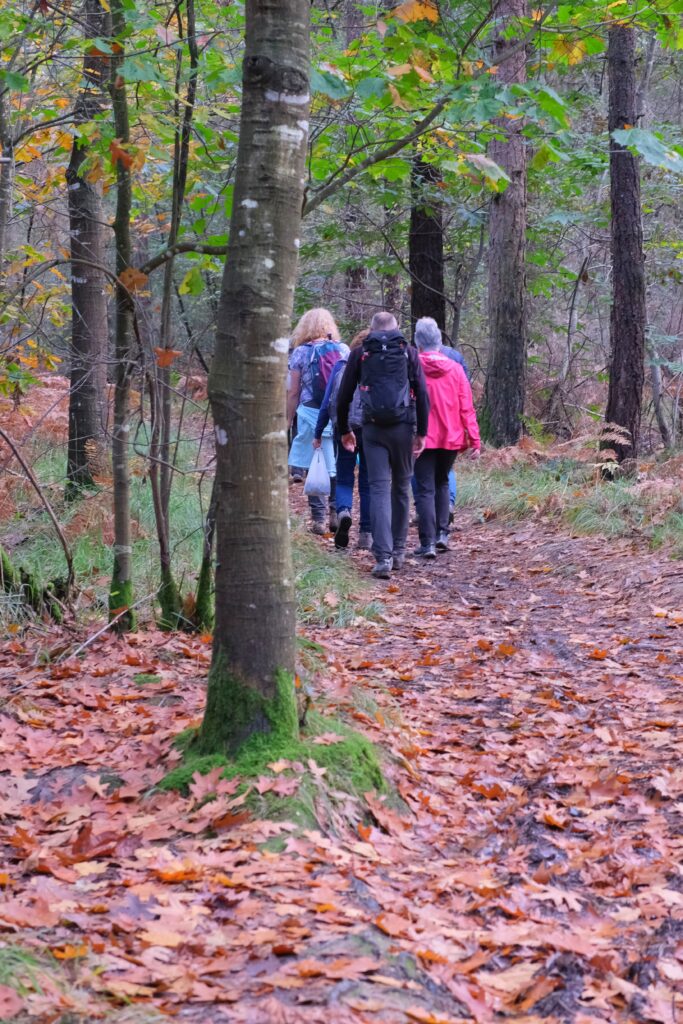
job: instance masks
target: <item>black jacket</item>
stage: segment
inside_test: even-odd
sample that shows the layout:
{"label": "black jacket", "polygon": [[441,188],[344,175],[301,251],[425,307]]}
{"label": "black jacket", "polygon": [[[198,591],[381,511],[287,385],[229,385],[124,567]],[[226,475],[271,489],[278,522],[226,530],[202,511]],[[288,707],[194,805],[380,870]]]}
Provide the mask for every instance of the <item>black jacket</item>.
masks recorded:
{"label": "black jacket", "polygon": [[[427,436],[429,412],[430,406],[426,382],[417,351],[414,347],[408,345],[408,378],[414,399],[407,411],[407,418],[417,425],[417,435]],[[339,388],[337,400],[337,430],[340,437],[349,432],[348,419],[349,409],[356,387],[360,382],[363,345],[351,351]],[[397,331],[377,332],[368,337],[396,338],[404,341],[403,335]]]}

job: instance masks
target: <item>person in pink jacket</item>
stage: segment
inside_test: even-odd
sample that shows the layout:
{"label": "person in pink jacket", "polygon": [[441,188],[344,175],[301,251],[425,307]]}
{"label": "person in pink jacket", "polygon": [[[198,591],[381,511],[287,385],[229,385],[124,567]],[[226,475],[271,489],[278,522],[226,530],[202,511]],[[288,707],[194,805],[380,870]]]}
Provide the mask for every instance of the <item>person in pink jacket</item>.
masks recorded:
{"label": "person in pink jacket", "polygon": [[441,330],[432,318],[424,317],[416,322],[415,339],[426,380],[430,403],[429,425],[424,450],[415,463],[415,500],[418,517],[420,545],[414,554],[429,559],[436,558],[436,552],[448,550],[449,493],[448,476],[458,452],[471,449],[473,458],[478,458],[480,453],[480,438],[470,385],[462,367],[442,352]]}

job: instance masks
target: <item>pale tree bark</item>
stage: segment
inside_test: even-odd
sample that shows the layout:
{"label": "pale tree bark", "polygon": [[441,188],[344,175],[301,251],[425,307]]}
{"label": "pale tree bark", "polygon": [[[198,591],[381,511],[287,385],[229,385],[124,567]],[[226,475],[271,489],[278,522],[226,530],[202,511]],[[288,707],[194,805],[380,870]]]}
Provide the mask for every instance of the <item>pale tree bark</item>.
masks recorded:
{"label": "pale tree bark", "polygon": [[6,251],[8,244],[8,232],[12,211],[14,176],[14,142],[12,134],[10,115],[10,95],[8,87],[4,87],[0,93],[0,280],[3,274]]}
{"label": "pale tree bark", "polygon": [[[89,182],[83,170],[88,150],[75,139],[66,173],[72,265],[71,278],[72,318],[67,477],[66,496],[75,497],[83,486],[91,486],[104,460],[104,437],[106,418],[106,367],[108,344],[107,302],[105,274],[98,268],[104,265],[103,210],[99,184]],[[76,126],[89,120],[103,109],[103,92],[108,85],[109,59],[94,48],[94,53],[86,52],[83,61],[83,85],[75,106],[74,119]],[[86,0],[81,16],[86,39],[106,38],[111,31],[110,18],[98,0]]]}
{"label": "pale tree bark", "polygon": [[[526,286],[525,268],[527,193],[526,151],[522,120],[501,119],[497,126],[502,137],[491,142],[488,155],[507,172],[510,182],[505,190],[492,198],[489,222],[489,329],[490,343],[484,406],[481,422],[484,437],[496,446],[514,444],[520,437],[524,406],[527,339]],[[525,51],[514,38],[505,38],[503,32],[526,14],[526,0],[501,0],[496,9],[501,31],[495,40],[493,63],[499,66],[495,76],[502,84],[521,83],[526,80]]]}
{"label": "pale tree bark", "polygon": [[217,509],[216,622],[206,712],[197,740],[199,750],[233,753],[257,732],[292,738],[298,729],[293,677],[295,654],[295,606],[288,519],[285,381],[305,175],[309,98],[309,0],[247,0],[241,123],[229,244],[218,317],[216,352],[208,383],[217,443],[216,487]]}
{"label": "pale tree bark", "polygon": [[645,361],[646,298],[639,166],[637,158],[612,140],[611,132],[636,123],[637,110],[635,29],[631,25],[615,24],[609,29],[608,54],[609,100],[608,127],[610,135],[611,241],[612,271],[612,304],[610,322],[611,353],[609,391],[605,419],[629,433],[621,444],[613,439],[606,440],[605,445],[615,450],[619,462],[635,457],[638,450]]}
{"label": "pale tree bark", "polygon": [[434,318],[442,331],[446,329],[446,304],[444,280],[443,210],[441,203],[434,194],[436,187],[441,180],[441,174],[437,167],[426,162],[417,153],[413,159],[411,179],[411,206],[409,236],[409,267],[411,283],[411,323],[413,331],[417,320],[426,316]]}
{"label": "pale tree bark", "polygon": [[[117,181],[116,210],[114,224],[117,281],[115,293],[116,308],[113,435],[112,440],[114,527],[114,564],[109,599],[110,619],[116,619],[116,630],[123,632],[134,628],[132,565],[132,539],[130,509],[130,476],[129,457],[130,435],[130,388],[134,362],[132,350],[133,319],[134,309],[132,297],[121,276],[131,266],[131,235],[130,228],[132,187],[130,167],[125,159],[119,158],[116,162]],[[130,142],[129,116],[125,81],[120,73],[123,57],[122,52],[111,58],[111,92],[116,136],[120,145],[124,146]],[[125,30],[124,0],[111,0],[112,30],[115,38],[122,38]]]}

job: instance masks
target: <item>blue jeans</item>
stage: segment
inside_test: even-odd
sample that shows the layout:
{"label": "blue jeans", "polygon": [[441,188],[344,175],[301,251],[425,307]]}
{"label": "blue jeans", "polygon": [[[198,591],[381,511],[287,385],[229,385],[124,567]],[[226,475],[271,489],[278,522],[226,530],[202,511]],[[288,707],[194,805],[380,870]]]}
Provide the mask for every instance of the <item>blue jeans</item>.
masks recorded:
{"label": "blue jeans", "polygon": [[358,487],[360,510],[360,532],[371,532],[370,503],[370,491],[361,429],[356,429],[357,452],[349,452],[343,446],[340,439],[336,438],[337,453],[336,462],[336,509],[338,514],[342,509],[352,509],[355,471],[357,460],[359,465],[358,474]]}

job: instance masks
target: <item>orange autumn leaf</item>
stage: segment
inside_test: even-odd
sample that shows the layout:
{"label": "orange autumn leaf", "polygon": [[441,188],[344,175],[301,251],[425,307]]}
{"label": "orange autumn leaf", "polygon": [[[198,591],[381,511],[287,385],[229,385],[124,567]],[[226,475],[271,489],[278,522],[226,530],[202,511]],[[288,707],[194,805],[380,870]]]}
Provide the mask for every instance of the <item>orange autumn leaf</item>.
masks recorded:
{"label": "orange autumn leaf", "polygon": [[113,166],[116,167],[119,162],[124,169],[130,169],[133,162],[133,156],[124,148],[119,139],[113,139],[110,144],[110,154]]}
{"label": "orange autumn leaf", "polygon": [[405,935],[407,930],[411,925],[409,921],[391,912],[386,912],[381,914],[374,920],[374,924],[382,931],[391,937],[397,937]]}
{"label": "orange autumn leaf", "polygon": [[157,363],[160,368],[169,368],[173,363],[182,353],[181,351],[172,349],[155,347],[154,351],[156,355],[156,359]]}
{"label": "orange autumn leaf", "polygon": [[603,660],[607,658],[608,653],[606,650],[595,648],[589,653],[588,657],[593,660]]}
{"label": "orange autumn leaf", "polygon": [[134,293],[141,290],[147,284],[148,278],[146,274],[134,267],[127,267],[119,274],[118,279],[123,286],[130,292]]}
{"label": "orange autumn leaf", "polygon": [[407,23],[415,22],[425,20],[435,23],[439,21],[439,13],[436,4],[428,0],[406,0],[395,8],[392,13],[401,20]]}
{"label": "orange autumn leaf", "polygon": [[67,960],[79,958],[87,955],[89,950],[88,945],[84,943],[77,946],[69,944],[63,946],[50,948],[52,953],[58,960]]}

